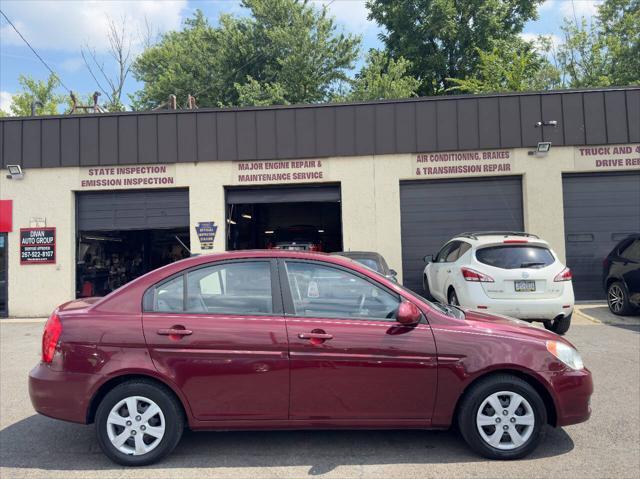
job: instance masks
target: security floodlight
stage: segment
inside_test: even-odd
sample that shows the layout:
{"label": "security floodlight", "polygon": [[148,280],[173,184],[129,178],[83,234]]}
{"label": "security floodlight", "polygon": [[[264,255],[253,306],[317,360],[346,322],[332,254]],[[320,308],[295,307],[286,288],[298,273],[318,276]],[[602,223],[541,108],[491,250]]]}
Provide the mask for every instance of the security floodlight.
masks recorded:
{"label": "security floodlight", "polygon": [[22,179],[24,176],[23,172],[20,165],[7,165],[7,170],[8,168],[9,173],[6,177],[9,179]]}
{"label": "security floodlight", "polygon": [[544,154],[548,153],[551,147],[551,142],[538,142],[536,152],[538,154]]}

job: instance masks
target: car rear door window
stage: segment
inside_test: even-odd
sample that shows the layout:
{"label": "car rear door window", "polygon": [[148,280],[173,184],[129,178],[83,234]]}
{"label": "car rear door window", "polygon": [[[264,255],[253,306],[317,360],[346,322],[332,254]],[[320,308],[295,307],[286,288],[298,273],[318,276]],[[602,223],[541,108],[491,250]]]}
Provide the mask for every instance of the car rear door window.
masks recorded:
{"label": "car rear door window", "polygon": [[377,320],[393,319],[400,303],[399,296],[395,295],[365,279],[341,269],[326,266],[315,263],[285,261],[286,271],[295,315],[303,317],[336,318],[351,318]]}
{"label": "car rear door window", "polygon": [[183,275],[180,275],[155,287],[153,297],[153,310],[159,312],[183,312],[184,308],[184,279]]}
{"label": "car rear door window", "polygon": [[205,267],[192,270],[187,273],[186,304],[186,311],[190,313],[229,314],[246,315],[273,314],[273,309],[270,262],[264,261],[250,261],[229,263]]}
{"label": "car rear door window", "polygon": [[455,261],[455,258],[450,260],[449,258],[453,258],[454,255],[457,255],[457,251],[460,245],[460,241],[454,241],[445,245],[440,251],[437,255],[435,262],[439,263]]}
{"label": "car rear door window", "polygon": [[623,258],[628,259],[634,261],[640,261],[640,240],[635,240],[621,250],[620,254]]}
{"label": "car rear door window", "polygon": [[548,248],[536,246],[524,245],[506,245],[504,246],[495,246],[483,248],[476,251],[476,258],[482,263],[499,268],[506,269],[531,268],[541,268],[550,265],[556,260]]}

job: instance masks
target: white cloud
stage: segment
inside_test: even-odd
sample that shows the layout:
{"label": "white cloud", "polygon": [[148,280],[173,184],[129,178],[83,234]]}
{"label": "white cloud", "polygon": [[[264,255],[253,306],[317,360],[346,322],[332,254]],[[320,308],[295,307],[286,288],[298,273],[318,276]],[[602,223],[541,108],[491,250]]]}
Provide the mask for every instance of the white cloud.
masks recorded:
{"label": "white cloud", "polygon": [[72,73],[76,72],[82,69],[85,65],[83,59],[80,57],[70,57],[59,63],[61,69],[67,72]]}
{"label": "white cloud", "polygon": [[367,20],[368,11],[366,5],[365,0],[336,0],[332,2],[329,0],[321,0],[315,2],[318,7],[328,5],[329,12],[340,22],[355,33],[363,33],[368,29],[377,26],[375,22]]}
{"label": "white cloud", "polygon": [[[145,28],[145,18],[157,30],[162,32],[180,27],[183,11],[187,4],[187,0],[168,0],[160,1],[140,0],[136,1],[116,0],[95,0],[79,1],[61,0],[57,1],[39,0],[2,0],[3,10],[21,32],[35,48],[65,51],[78,51],[82,45],[89,44],[101,53],[108,48],[108,37],[109,19],[119,22],[122,18],[126,18],[128,29],[132,34],[133,42],[140,43],[140,34]],[[9,25],[3,22],[0,32],[0,42],[9,45],[23,45],[22,41]]]}
{"label": "white cloud", "polygon": [[574,16],[578,18],[585,17],[588,19],[596,14],[598,6],[603,2],[600,0],[568,0],[559,2],[559,9],[563,16],[573,18]]}
{"label": "white cloud", "polygon": [[520,37],[524,40],[528,42],[537,42],[539,36],[543,36],[549,38],[551,42],[553,49],[557,49],[562,40],[560,36],[555,34],[546,34],[548,33],[541,34],[535,33],[525,32],[520,34]]}
{"label": "white cloud", "polygon": [[12,103],[12,99],[13,95],[10,93],[6,91],[0,91],[0,110],[1,110],[6,113],[10,114],[10,107]]}

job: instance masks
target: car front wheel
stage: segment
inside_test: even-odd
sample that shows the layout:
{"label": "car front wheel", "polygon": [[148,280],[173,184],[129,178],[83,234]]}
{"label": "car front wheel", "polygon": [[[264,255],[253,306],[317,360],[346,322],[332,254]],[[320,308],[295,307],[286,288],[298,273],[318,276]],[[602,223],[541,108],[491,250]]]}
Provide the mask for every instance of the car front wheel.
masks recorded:
{"label": "car front wheel", "polygon": [[458,418],[459,429],[464,439],[474,451],[483,456],[493,459],[517,459],[526,456],[535,449],[540,440],[542,430],[547,420],[545,404],[532,386],[520,378],[505,374],[501,374],[486,378],[475,384],[465,395],[459,409]]}
{"label": "car front wheel", "polygon": [[98,406],[95,423],[98,442],[103,452],[116,463],[127,466],[141,466],[151,464],[161,459],[173,450],[181,438],[184,425],[184,419],[181,406],[169,390],[151,381],[143,380],[133,380],[120,384],[107,393]]}

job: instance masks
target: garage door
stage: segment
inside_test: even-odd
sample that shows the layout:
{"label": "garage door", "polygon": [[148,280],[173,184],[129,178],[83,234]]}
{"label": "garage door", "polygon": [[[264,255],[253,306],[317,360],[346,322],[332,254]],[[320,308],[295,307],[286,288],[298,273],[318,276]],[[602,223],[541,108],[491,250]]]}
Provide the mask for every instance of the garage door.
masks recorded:
{"label": "garage door", "polygon": [[329,202],[340,202],[340,185],[306,185],[304,186],[280,187],[273,187],[269,186],[258,188],[226,188],[226,198],[227,204],[249,204],[272,203]]}
{"label": "garage door", "polygon": [[605,257],[621,239],[632,233],[640,233],[640,172],[626,172],[613,174],[589,174],[567,175],[563,176],[563,194],[565,225],[565,238],[567,265],[572,269],[574,278],[574,291],[577,299],[582,300],[604,299],[605,295],[602,286],[602,262]]}
{"label": "garage door", "polygon": [[434,254],[448,239],[462,232],[496,230],[523,231],[522,194],[521,177],[501,177],[463,180],[443,180],[403,182],[400,187],[403,279],[404,285],[418,292],[422,292],[422,272],[424,268],[423,257],[427,254]]}
{"label": "garage door", "polygon": [[164,189],[156,190],[117,191],[101,192],[87,192],[77,193],[77,231],[137,230],[168,228],[189,227],[189,200],[188,189]]}

